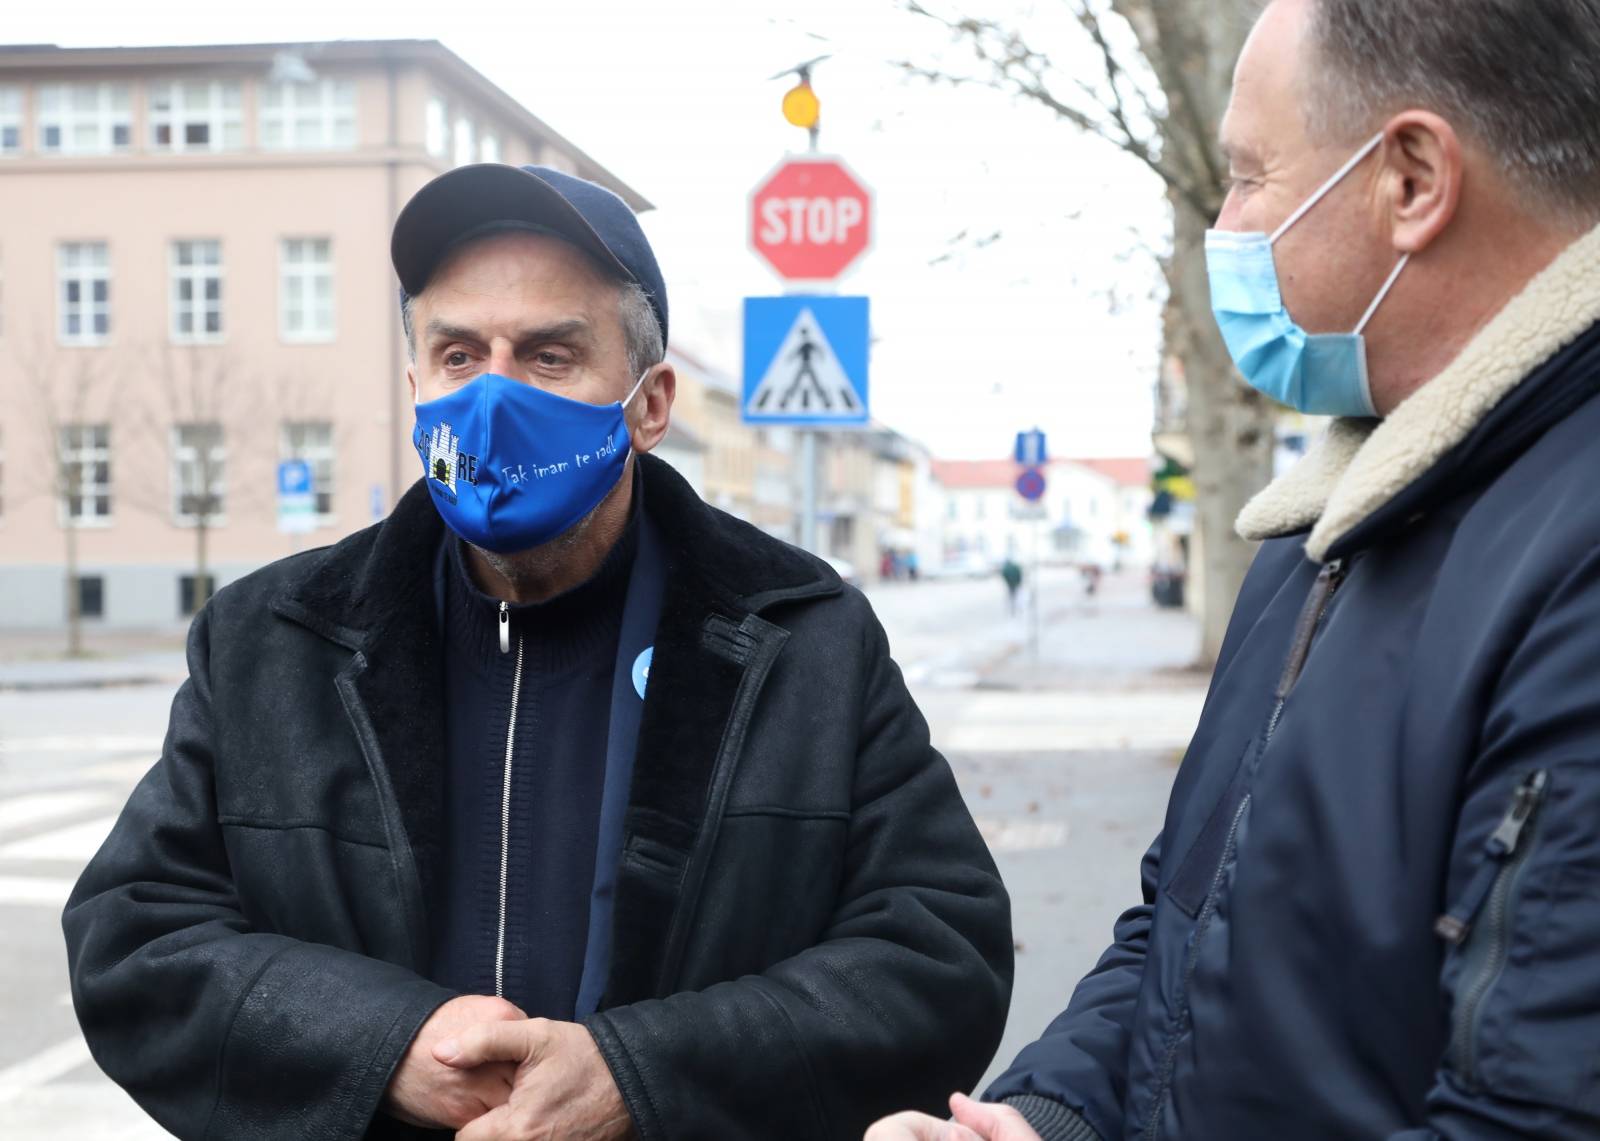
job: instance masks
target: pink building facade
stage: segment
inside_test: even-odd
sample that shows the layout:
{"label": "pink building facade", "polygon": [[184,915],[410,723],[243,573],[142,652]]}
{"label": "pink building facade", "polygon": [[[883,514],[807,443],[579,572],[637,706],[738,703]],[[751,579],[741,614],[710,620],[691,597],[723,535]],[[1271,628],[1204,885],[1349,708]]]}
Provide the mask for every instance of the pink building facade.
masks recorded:
{"label": "pink building facade", "polygon": [[[540,162],[607,184],[639,210],[646,201],[435,41],[374,42],[131,49],[0,48],[0,394],[0,628],[58,627],[75,600],[88,625],[153,629],[181,622],[204,593],[194,580],[202,562],[215,587],[293,550],[329,543],[381,517],[417,476],[396,293],[387,247],[392,220],[413,191],[437,173],[471,161]],[[303,460],[313,474],[314,530],[299,535],[280,531],[276,474],[285,460]],[[75,546],[76,589],[64,569]]]}

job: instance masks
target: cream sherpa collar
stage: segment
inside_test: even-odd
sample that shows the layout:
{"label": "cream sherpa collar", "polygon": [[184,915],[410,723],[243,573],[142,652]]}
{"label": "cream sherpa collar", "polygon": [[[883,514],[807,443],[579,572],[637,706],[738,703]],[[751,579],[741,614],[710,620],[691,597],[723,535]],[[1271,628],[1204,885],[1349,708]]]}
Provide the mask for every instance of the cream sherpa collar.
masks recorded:
{"label": "cream sherpa collar", "polygon": [[1256,542],[1312,528],[1305,550],[1314,561],[1322,562],[1334,544],[1425,473],[1468,434],[1508,394],[1532,372],[1600,320],[1600,231],[1598,227],[1564,251],[1489,323],[1442,373],[1407,399],[1383,422],[1342,418],[1334,422],[1326,438],[1293,469],[1247,503],[1236,525],[1240,536]]}

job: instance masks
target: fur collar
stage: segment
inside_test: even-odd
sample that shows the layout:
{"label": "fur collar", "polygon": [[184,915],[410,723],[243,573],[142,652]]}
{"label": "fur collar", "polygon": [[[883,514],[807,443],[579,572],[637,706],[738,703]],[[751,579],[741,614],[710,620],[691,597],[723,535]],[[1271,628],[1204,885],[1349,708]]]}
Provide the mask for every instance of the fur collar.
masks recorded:
{"label": "fur collar", "polygon": [[1474,431],[1527,377],[1600,321],[1600,231],[1598,227],[1566,249],[1486,326],[1444,371],[1399,406],[1386,420],[1341,419],[1334,422],[1325,438],[1301,463],[1254,498],[1241,513],[1236,526],[1241,537],[1257,541],[1310,531],[1305,550],[1314,561],[1323,562],[1336,544],[1425,475]]}

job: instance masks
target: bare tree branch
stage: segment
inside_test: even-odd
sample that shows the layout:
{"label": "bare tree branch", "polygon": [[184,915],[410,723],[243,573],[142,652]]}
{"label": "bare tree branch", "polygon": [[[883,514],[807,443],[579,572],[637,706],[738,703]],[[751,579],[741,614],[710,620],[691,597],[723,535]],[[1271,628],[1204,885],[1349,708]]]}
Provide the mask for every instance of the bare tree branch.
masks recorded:
{"label": "bare tree branch", "polygon": [[1083,132],[1095,136],[1134,157],[1162,179],[1174,196],[1203,216],[1213,207],[1216,181],[1210,186],[1201,185],[1207,176],[1199,176],[1171,162],[1156,134],[1142,135],[1131,121],[1118,79],[1126,74],[1093,11],[1081,0],[1075,6],[1082,24],[1085,12],[1094,29],[1090,34],[1102,51],[1112,94],[1108,97],[1081,83],[1077,85],[1092,99],[1094,111],[1070,104],[1054,92],[1047,78],[1049,59],[1031,48],[1019,33],[1006,29],[994,21],[971,18],[953,19],[934,13],[917,0],[904,0],[907,11],[945,26],[957,40],[964,40],[980,62],[988,65],[992,75],[985,81],[901,60],[895,65],[911,76],[954,86],[977,84],[1026,98],[1044,107]]}

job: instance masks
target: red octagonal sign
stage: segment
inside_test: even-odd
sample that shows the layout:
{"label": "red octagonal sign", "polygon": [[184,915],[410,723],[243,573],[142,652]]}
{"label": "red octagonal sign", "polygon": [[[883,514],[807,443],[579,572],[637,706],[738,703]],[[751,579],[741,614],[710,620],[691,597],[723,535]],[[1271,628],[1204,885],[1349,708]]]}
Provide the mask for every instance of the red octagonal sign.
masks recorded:
{"label": "red octagonal sign", "polygon": [[870,247],[873,218],[872,193],[839,158],[811,155],[789,157],[760,182],[751,195],[750,246],[787,280],[826,281],[839,277]]}

